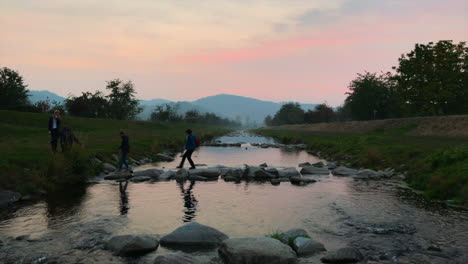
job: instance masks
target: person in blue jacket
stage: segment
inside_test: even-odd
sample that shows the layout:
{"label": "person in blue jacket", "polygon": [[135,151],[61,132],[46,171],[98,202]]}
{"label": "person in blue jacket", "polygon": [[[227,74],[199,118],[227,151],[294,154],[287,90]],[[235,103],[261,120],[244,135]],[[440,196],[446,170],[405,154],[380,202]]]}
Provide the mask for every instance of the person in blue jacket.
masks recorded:
{"label": "person in blue jacket", "polygon": [[195,169],[196,168],[194,163],[191,157],[194,151],[197,147],[196,135],[194,133],[193,134],[191,129],[187,129],[185,132],[187,135],[185,149],[186,149],[185,154],[184,152],[180,165],[176,168],[183,168],[183,166],[186,158],[188,160],[191,166],[190,170],[191,169]]}

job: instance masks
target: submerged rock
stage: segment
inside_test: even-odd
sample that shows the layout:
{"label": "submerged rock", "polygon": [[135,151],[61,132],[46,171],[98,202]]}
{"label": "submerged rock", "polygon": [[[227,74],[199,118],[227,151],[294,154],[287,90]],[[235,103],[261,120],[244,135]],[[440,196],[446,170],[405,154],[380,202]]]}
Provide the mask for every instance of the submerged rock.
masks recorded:
{"label": "submerged rock", "polygon": [[329,173],[329,172],[328,168],[324,167],[320,168],[312,166],[307,166],[309,167],[304,167],[302,168],[300,173],[303,174],[309,174],[324,175],[328,175]]}
{"label": "submerged rock", "polygon": [[317,180],[309,178],[299,177],[295,176],[297,177],[292,177],[290,178],[290,182],[293,184],[297,184],[301,185],[306,184],[313,183],[317,182]]}
{"label": "submerged rock", "polygon": [[151,236],[147,235],[122,235],[118,236],[113,236],[106,244],[106,249],[113,251],[117,255],[127,255],[142,254],[150,252],[156,250],[158,247],[159,243],[156,237]]}
{"label": "submerged rock", "polygon": [[174,253],[170,253],[156,257],[153,263],[156,264],[193,264],[195,263],[193,259],[190,255],[182,253],[183,252],[176,252]]}
{"label": "submerged rock", "polygon": [[259,237],[255,238],[237,238],[225,240],[221,245],[221,246],[218,250],[219,255],[226,263],[233,264],[255,263],[256,264],[293,264],[297,263],[297,257],[295,252],[288,246],[275,239],[267,237]]}
{"label": "submerged rock", "polygon": [[359,172],[357,170],[349,168],[342,166],[340,166],[332,170],[332,174],[334,175],[341,176],[350,176],[355,175]]}
{"label": "submerged rock", "polygon": [[221,242],[229,238],[227,235],[214,228],[194,222],[193,222],[178,228],[169,234],[161,238],[161,244],[165,246],[176,247],[214,247],[219,246]]}
{"label": "submerged rock", "polygon": [[355,263],[360,261],[364,258],[362,254],[359,250],[359,249],[351,247],[346,247],[348,248],[343,248],[333,251],[330,252],[325,256],[321,258],[321,261],[325,263]]}
{"label": "submerged rock", "polygon": [[309,238],[301,237],[297,237],[293,242],[293,248],[296,252],[298,256],[307,256],[315,254],[321,252],[326,251],[326,250],[323,244]]}

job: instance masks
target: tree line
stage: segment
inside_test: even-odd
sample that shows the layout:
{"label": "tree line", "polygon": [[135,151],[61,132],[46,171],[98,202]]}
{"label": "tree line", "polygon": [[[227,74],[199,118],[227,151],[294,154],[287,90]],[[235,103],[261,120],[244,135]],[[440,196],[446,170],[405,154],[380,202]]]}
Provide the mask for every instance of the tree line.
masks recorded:
{"label": "tree line", "polygon": [[367,120],[423,116],[468,114],[468,49],[465,42],[455,44],[449,40],[443,40],[436,43],[430,42],[426,44],[416,44],[413,50],[401,56],[398,60],[398,66],[392,67],[394,73],[388,72],[379,74],[367,72],[358,74],[356,78],[350,82],[346,98],[343,105],[335,109],[325,104],[320,104],[313,110],[305,111],[296,103],[290,103],[283,105],[279,111],[273,116],[266,116],[265,125],[276,125],[327,122],[354,120]]}
{"label": "tree line", "polygon": [[[130,81],[125,82],[119,79],[109,80],[105,88],[109,92],[106,96],[102,91],[88,92],[84,92],[79,96],[69,96],[63,103],[54,101],[39,101],[33,104],[29,101],[29,91],[22,77],[18,72],[3,66],[0,70],[0,109],[42,113],[51,113],[57,110],[72,116],[94,118],[106,118],[124,120],[133,120],[137,119],[138,114],[142,112],[142,108],[136,98],[136,92],[133,83]],[[240,123],[229,119],[220,117],[213,113],[206,113],[202,114],[195,111],[190,111],[184,114],[177,114],[177,111],[169,105],[163,106],[156,106],[151,116],[150,121],[169,122],[182,122],[208,124],[233,127],[242,125]]]}

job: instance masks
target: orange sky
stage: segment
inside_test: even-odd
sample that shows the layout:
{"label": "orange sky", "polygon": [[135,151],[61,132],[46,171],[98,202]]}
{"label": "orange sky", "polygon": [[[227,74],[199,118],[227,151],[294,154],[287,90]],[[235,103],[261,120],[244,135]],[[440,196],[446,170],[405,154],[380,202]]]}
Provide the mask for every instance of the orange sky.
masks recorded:
{"label": "orange sky", "polygon": [[132,1],[114,0],[60,0],[0,0],[1,17],[0,67],[6,66],[17,70],[22,74],[32,90],[49,90],[63,96],[104,89],[106,80],[117,78],[133,81],[140,99],[162,98],[173,100],[193,100],[210,95],[227,93],[277,101],[297,101],[307,103],[327,102],[335,106],[342,103],[349,82],[359,71],[387,71],[396,64],[400,55],[411,50],[414,44],[445,39],[465,42],[468,38],[468,2],[461,0],[391,0],[387,1],[365,0],[196,0],[165,1],[145,0]]}

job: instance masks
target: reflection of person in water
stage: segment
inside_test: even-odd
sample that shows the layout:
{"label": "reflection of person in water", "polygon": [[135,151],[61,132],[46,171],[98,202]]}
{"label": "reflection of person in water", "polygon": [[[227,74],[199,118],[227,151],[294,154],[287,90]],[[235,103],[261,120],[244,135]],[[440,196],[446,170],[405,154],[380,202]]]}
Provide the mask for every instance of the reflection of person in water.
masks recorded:
{"label": "reflection of person in water", "polygon": [[120,198],[120,215],[127,215],[129,208],[128,198],[128,194],[126,190],[128,185],[128,180],[124,180],[119,182]]}
{"label": "reflection of person in water", "polygon": [[190,222],[196,217],[196,213],[198,201],[195,197],[192,192],[193,188],[195,185],[195,181],[191,181],[188,188],[184,190],[184,182],[178,182],[181,191],[181,195],[183,196],[185,210],[184,213],[183,222]]}

